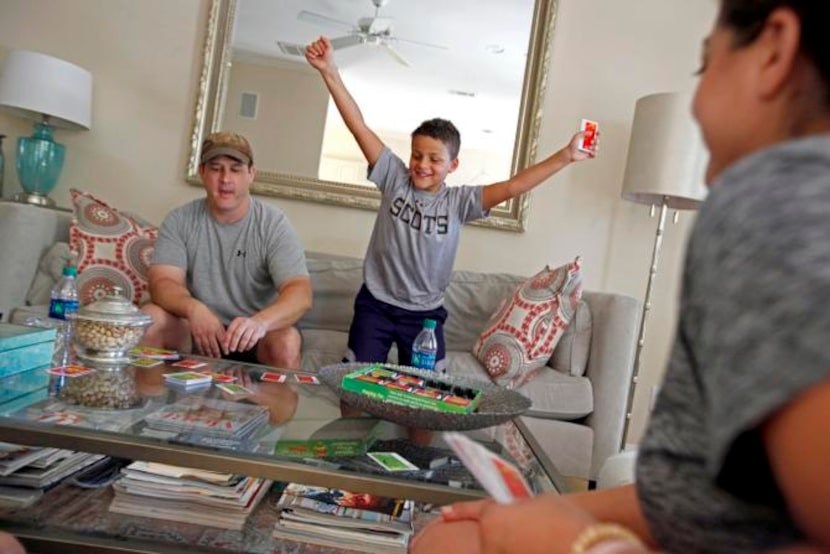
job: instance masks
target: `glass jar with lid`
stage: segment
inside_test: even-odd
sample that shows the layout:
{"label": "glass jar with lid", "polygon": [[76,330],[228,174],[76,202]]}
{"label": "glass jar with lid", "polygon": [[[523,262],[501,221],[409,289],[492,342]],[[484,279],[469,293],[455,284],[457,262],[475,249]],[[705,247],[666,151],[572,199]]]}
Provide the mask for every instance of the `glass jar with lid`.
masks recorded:
{"label": "glass jar with lid", "polygon": [[152,320],[150,316],[142,312],[126,298],[122,295],[120,287],[113,287],[113,291],[100,299],[81,308],[74,314],[70,315],[74,327],[73,332],[78,358],[105,363],[129,363],[128,351],[139,343]]}

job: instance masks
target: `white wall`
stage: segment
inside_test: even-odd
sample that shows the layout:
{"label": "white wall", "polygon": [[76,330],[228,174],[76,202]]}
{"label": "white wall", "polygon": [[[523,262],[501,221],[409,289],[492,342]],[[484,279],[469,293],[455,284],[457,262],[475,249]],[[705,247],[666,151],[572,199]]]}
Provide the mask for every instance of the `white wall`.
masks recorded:
{"label": "white wall", "polygon": [[[583,116],[598,120],[603,127],[600,158],[566,170],[533,193],[528,230],[523,235],[469,227],[463,235],[456,268],[531,274],[548,262],[558,264],[582,254],[588,288],[643,297],[656,221],[648,219],[646,207],[621,201],[619,193],[635,100],[647,93],[693,89],[700,43],[715,16],[715,0],[560,0],[540,141],[540,155],[551,153],[566,142]],[[68,145],[67,165],[53,197],[67,206],[69,186],[85,188],[118,206],[126,206],[156,222],[173,206],[200,195],[200,190],[183,182],[208,3],[204,0],[0,0],[0,48],[30,48],[70,60],[90,70],[94,77],[93,130],[86,132],[57,131],[57,139]],[[682,246],[689,225],[687,221],[669,230],[653,305],[631,438],[636,442],[645,420],[651,385],[659,380],[671,335]],[[372,212],[268,198],[287,212],[308,249],[355,255],[363,254],[374,221]],[[29,132],[30,124],[0,113],[0,132],[16,137]],[[6,198],[18,190],[12,166],[6,169]],[[12,145],[6,144],[6,155],[11,159]]]}

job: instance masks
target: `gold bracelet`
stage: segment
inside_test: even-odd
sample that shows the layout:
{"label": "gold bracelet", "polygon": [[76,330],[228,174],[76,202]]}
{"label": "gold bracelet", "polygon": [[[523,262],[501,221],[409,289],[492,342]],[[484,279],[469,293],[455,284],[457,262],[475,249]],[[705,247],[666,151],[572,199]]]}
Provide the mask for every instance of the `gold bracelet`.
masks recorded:
{"label": "gold bracelet", "polygon": [[640,538],[634,533],[624,526],[612,523],[599,523],[587,526],[577,537],[572,544],[571,549],[571,554],[586,554],[591,548],[599,543],[613,539],[622,540],[629,542],[633,545],[640,547],[645,551],[646,547]]}

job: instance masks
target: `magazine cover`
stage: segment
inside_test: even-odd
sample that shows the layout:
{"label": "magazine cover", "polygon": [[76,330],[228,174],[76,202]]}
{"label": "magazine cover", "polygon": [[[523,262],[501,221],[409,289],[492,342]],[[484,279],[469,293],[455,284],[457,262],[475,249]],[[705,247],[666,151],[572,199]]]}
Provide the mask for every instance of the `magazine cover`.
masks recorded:
{"label": "magazine cover", "polygon": [[284,490],[277,507],[278,509],[304,512],[309,514],[326,515],[341,519],[354,519],[369,522],[388,523],[400,529],[411,529],[413,501],[386,497],[362,493],[354,493],[340,489],[332,489],[291,483]]}
{"label": "magazine cover", "polygon": [[216,399],[208,399],[195,396],[187,396],[172,404],[166,405],[145,417],[146,423],[153,428],[171,431],[192,431],[215,436],[243,436],[253,431],[267,420],[268,411],[266,407],[239,402],[233,402]]}

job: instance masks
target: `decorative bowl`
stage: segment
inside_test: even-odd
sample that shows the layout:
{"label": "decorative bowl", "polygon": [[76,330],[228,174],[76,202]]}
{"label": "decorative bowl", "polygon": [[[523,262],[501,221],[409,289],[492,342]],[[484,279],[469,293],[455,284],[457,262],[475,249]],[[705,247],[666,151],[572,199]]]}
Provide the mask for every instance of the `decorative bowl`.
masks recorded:
{"label": "decorative bowl", "polygon": [[341,385],[342,376],[371,364],[364,362],[354,363],[341,363],[321,368],[318,372],[319,379],[332,389],[344,402],[376,417],[391,421],[405,426],[431,430],[442,430],[464,431],[494,426],[519,416],[530,408],[532,402],[520,393],[483,381],[461,377],[452,377],[437,375],[434,371],[424,370],[390,364],[382,364],[384,368],[397,369],[429,379],[456,386],[480,389],[482,393],[480,402],[476,411],[467,414],[442,412],[437,410],[410,407],[383,401],[355,392],[344,390]]}
{"label": "decorative bowl", "polygon": [[114,286],[114,292],[79,309],[77,313],[69,315],[73,323],[73,334],[79,358],[106,363],[126,363],[131,359],[126,353],[139,343],[148,327],[152,322],[152,318],[141,311],[120,294],[120,288]]}

